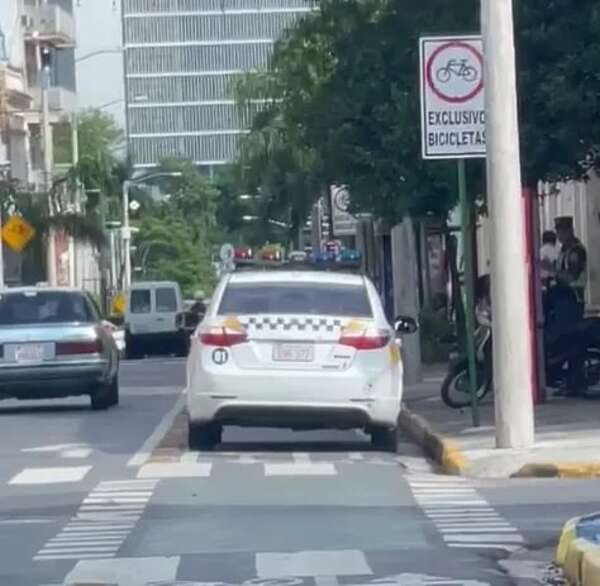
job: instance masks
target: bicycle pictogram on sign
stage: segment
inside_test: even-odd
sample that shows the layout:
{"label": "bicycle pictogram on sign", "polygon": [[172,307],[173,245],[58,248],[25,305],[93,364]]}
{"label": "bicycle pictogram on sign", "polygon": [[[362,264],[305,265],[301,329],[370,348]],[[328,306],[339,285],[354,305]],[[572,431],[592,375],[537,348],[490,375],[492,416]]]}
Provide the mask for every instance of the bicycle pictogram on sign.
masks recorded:
{"label": "bicycle pictogram on sign", "polygon": [[483,90],[483,58],[481,53],[471,44],[459,41],[450,41],[437,47],[430,56],[426,64],[425,78],[433,93],[442,101],[452,104],[466,103],[471,100]]}

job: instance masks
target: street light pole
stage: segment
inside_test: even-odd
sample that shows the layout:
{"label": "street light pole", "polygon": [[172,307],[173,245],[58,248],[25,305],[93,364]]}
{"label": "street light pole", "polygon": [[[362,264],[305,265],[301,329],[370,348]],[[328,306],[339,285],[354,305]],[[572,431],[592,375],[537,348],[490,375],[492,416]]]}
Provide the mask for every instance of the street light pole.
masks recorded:
{"label": "street light pole", "polygon": [[131,232],[129,212],[130,208],[129,193],[131,186],[142,183],[151,179],[166,177],[179,177],[183,174],[177,170],[173,172],[161,172],[155,173],[132,180],[124,180],[122,188],[123,222],[122,229],[122,235],[124,262],[124,278],[123,289],[127,290],[131,287],[132,277],[131,254]]}
{"label": "street light pole", "polygon": [[122,232],[123,236],[124,271],[124,278],[123,289],[128,290],[131,285],[132,274],[131,263],[131,235],[129,219],[129,191],[132,181],[128,180],[124,180],[122,188],[123,220]]}
{"label": "street light pole", "polygon": [[487,188],[491,225],[491,277],[493,326],[493,352],[495,399],[496,439],[498,448],[528,448],[534,443],[534,428],[532,386],[533,371],[531,346],[530,313],[520,161],[512,0],[482,0],[482,29],[484,44],[484,64],[487,149]]}

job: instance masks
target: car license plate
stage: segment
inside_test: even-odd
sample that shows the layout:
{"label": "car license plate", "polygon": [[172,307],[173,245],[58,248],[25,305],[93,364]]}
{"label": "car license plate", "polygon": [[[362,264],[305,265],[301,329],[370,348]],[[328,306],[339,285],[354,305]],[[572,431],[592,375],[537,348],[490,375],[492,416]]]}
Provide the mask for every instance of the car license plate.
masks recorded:
{"label": "car license plate", "polygon": [[27,363],[40,362],[44,360],[45,353],[44,350],[44,345],[40,344],[26,344],[22,345],[15,346],[15,360],[19,363]]}
{"label": "car license plate", "polygon": [[274,361],[285,362],[312,362],[314,359],[314,346],[311,344],[301,344],[281,343],[274,346],[273,357]]}

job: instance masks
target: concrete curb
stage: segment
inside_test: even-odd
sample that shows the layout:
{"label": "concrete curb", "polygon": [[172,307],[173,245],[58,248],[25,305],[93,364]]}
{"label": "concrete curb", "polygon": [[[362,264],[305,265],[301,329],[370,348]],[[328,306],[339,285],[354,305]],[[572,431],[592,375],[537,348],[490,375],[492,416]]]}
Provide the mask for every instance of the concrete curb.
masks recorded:
{"label": "concrete curb", "polygon": [[556,563],[561,566],[566,577],[573,586],[598,586],[600,582],[600,546],[578,536],[577,527],[586,517],[572,519],[565,524],[560,538],[555,557]]}
{"label": "concrete curb", "polygon": [[399,421],[400,428],[416,443],[421,446],[427,455],[429,457],[439,464],[441,471],[447,474],[461,475],[465,473],[470,464],[467,458],[458,445],[434,431],[426,420],[403,406],[400,414]]}
{"label": "concrete curb", "polygon": [[[471,467],[471,462],[458,444],[435,431],[424,417],[415,413],[403,405],[399,420],[400,428],[416,443],[425,451],[426,455],[436,462],[444,473],[466,475]],[[600,477],[600,462],[571,462],[569,463],[530,463],[523,466],[516,472],[510,475],[511,478],[595,478]]]}
{"label": "concrete curb", "polygon": [[515,478],[593,478],[600,477],[600,463],[579,462],[557,464],[547,463],[531,463],[524,466],[517,472],[511,476]]}

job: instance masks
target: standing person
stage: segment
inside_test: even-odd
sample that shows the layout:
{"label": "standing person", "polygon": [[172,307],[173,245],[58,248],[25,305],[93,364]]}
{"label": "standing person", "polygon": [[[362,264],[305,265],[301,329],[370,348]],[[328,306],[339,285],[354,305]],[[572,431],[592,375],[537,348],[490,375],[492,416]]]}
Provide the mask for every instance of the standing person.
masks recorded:
{"label": "standing person", "polygon": [[587,252],[584,246],[575,235],[573,221],[573,217],[556,217],[555,224],[557,238],[561,245],[560,253],[556,265],[556,279],[559,284],[565,285],[572,289],[575,294],[579,306],[580,318],[584,315],[585,301],[586,272],[587,264]]}
{"label": "standing person", "polygon": [[[569,296],[565,294],[559,296],[566,303],[559,303],[555,310],[557,322],[569,322],[568,329],[572,328],[584,317],[587,256],[587,251],[574,232],[573,217],[559,217],[554,220],[558,240],[562,245],[557,263],[555,276],[558,292],[561,288],[570,291],[572,301],[568,302]],[[575,353],[569,363],[568,380],[566,392],[566,396],[578,396],[586,387],[584,353],[582,347],[581,352]],[[559,345],[569,343],[569,336],[558,340]],[[572,314],[568,309],[570,305],[574,306]]]}
{"label": "standing person", "polygon": [[542,245],[540,251],[540,259],[541,267],[540,274],[543,285],[547,286],[550,279],[555,275],[557,262],[560,254],[560,249],[557,243],[557,234],[552,230],[543,231],[542,238]]}

